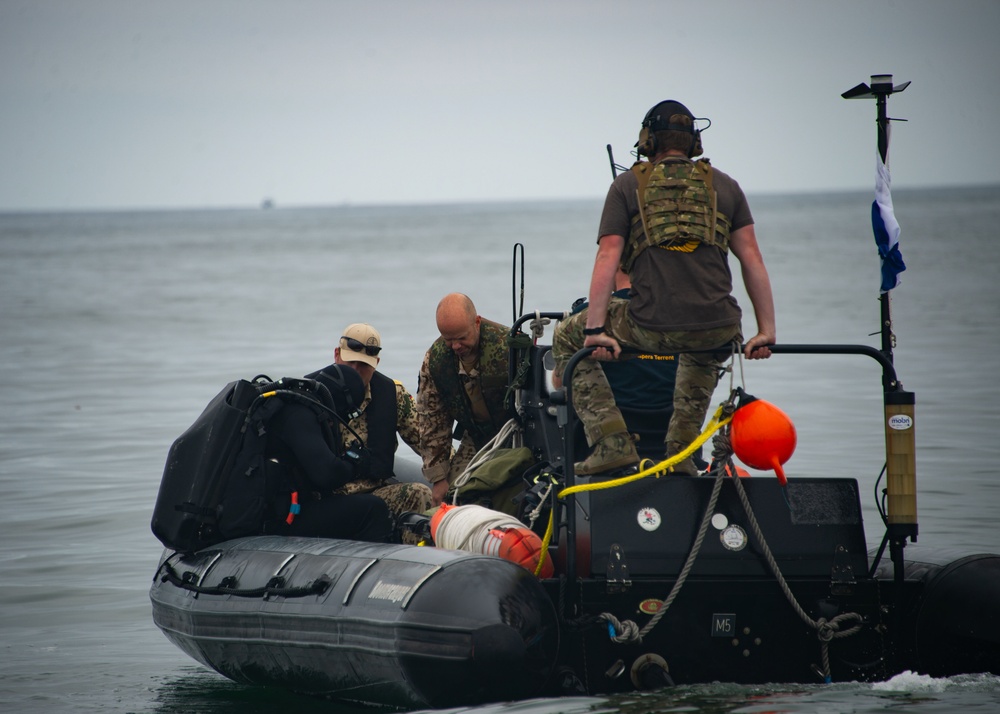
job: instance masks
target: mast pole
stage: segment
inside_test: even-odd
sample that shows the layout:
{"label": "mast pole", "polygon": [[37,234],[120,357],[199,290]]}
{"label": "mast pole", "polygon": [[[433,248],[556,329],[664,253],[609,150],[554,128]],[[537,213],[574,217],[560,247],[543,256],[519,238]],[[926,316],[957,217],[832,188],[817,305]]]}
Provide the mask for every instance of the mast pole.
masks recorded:
{"label": "mast pole", "polygon": [[[887,164],[888,156],[890,129],[890,120],[887,114],[887,99],[889,95],[904,91],[909,85],[910,81],[893,86],[891,74],[871,75],[871,87],[863,83],[843,93],[842,97],[847,99],[875,97],[877,112],[877,147],[883,164]],[[880,323],[881,349],[889,361],[893,361],[894,338],[891,315],[890,292],[885,290],[880,296]],[[897,385],[884,384],[887,391]]]}
{"label": "mast pole", "polygon": [[[915,394],[904,390],[893,370],[883,369],[883,379],[885,415],[887,528],[883,547],[888,540],[896,585],[902,585],[905,566],[903,552],[907,541],[916,542],[918,533],[916,502],[916,484],[914,418]],[[875,97],[877,112],[877,145],[882,164],[886,164],[889,146],[890,120],[887,114],[887,99],[890,95],[905,90],[910,81],[894,86],[890,74],[871,75],[871,86],[861,83],[841,95],[846,99]],[[890,289],[884,289],[880,295],[880,318],[881,350],[888,364],[892,365],[894,341],[890,307]],[[873,219],[878,208],[877,204],[873,209]]]}

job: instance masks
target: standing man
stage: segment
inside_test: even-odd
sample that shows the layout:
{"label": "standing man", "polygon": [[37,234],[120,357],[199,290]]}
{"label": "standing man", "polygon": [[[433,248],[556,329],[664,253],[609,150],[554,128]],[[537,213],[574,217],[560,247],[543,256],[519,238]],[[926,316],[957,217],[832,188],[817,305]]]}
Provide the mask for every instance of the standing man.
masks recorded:
{"label": "standing man", "polygon": [[[361,377],[364,384],[364,397],[360,404],[360,414],[349,421],[349,426],[362,440],[371,454],[371,469],[369,478],[355,480],[343,486],[343,493],[372,493],[384,500],[395,517],[406,512],[423,513],[432,507],[431,489],[425,484],[413,482],[396,482],[394,475],[394,455],[398,445],[397,434],[419,454],[420,449],[414,398],[402,384],[376,371],[382,346],[379,332],[370,324],[354,323],[345,328],[334,351],[334,363],[353,368]],[[349,430],[343,429],[344,447],[349,447],[356,437]]]}
{"label": "standing man", "polygon": [[[678,354],[633,354],[618,360],[601,362],[604,372],[620,410],[625,410],[623,414],[632,433],[640,437],[638,450],[643,457],[658,458],[655,444],[651,439],[647,445],[643,440],[665,433],[672,413]],[[631,283],[627,274],[619,267],[615,277],[615,291],[611,297],[612,301],[630,299]],[[696,467],[700,472],[710,466],[702,457],[700,448],[692,457]],[[573,303],[572,314],[576,313],[588,307],[587,299],[581,298]],[[554,387],[562,387],[561,379],[553,377]]]}
{"label": "standing man", "polygon": [[[514,414],[513,405],[506,403],[509,374],[509,355],[506,340],[508,328],[480,317],[471,299],[464,294],[452,293],[441,299],[436,312],[436,322],[440,336],[427,351],[419,372],[417,408],[424,476],[431,483],[435,504],[440,503],[447,493],[449,486],[466,468],[475,454],[492,439]],[[460,443],[457,452],[452,449],[453,430]]]}
{"label": "standing man", "polygon": [[[757,241],[751,211],[737,182],[705,161],[691,160],[703,152],[694,115],[681,103],[669,99],[656,105],[645,115],[637,145],[639,154],[648,157],[617,177],[608,192],[598,233],[598,248],[589,289],[589,308],[559,324],[552,341],[557,375],[561,375],[570,357],[581,348],[593,346],[597,360],[617,359],[623,344],[635,350],[659,353],[680,352],[674,397],[674,409],[664,443],[667,457],[684,450],[700,433],[723,363],[742,340],[741,310],[732,294],[732,277],[728,261],[730,250],[739,260],[744,283],[755,312],[757,333],[746,342],[744,353],[750,359],[768,358],[776,336],[774,305],[769,278]],[[579,475],[593,475],[638,464],[637,453],[601,368],[594,360],[581,360],[573,374],[573,401],[593,452],[574,468]],[[630,301],[610,300],[619,265],[630,277],[632,288]],[[689,458],[674,467],[679,472],[695,475],[696,468]]]}

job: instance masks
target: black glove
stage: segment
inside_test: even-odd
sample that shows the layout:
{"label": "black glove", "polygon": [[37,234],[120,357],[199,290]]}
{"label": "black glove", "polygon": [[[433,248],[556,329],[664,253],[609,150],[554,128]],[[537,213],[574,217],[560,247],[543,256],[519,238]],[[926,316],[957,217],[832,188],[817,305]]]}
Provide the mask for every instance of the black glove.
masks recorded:
{"label": "black glove", "polygon": [[363,445],[359,441],[354,441],[348,448],[344,455],[345,460],[353,466],[354,470],[354,480],[363,479],[369,477],[371,470],[371,463],[372,459],[370,450]]}

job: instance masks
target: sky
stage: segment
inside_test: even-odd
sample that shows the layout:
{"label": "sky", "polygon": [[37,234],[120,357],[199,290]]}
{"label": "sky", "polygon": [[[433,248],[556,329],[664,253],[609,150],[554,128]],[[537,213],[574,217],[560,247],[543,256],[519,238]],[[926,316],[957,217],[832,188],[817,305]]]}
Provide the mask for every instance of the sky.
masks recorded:
{"label": "sky", "polygon": [[0,0],[0,211],[253,207],[270,197],[278,207],[602,198],[611,179],[606,144],[626,167],[645,111],[663,99],[677,99],[713,124],[702,136],[706,155],[751,194],[863,190],[874,185],[876,134],[874,99],[842,100],[841,93],[879,73],[913,84],[887,102],[893,128],[889,158],[894,188],[1000,184],[1000,3],[996,0],[572,0]]}

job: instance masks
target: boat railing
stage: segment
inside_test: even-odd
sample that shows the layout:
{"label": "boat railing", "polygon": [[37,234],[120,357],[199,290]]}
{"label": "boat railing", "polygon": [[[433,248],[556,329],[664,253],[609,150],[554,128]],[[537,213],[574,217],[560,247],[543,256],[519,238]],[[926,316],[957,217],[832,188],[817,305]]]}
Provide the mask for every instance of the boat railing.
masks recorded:
{"label": "boat railing", "polygon": [[[867,345],[851,344],[776,344],[768,346],[773,354],[858,355],[871,357],[881,365],[885,415],[886,453],[886,530],[872,567],[873,571],[888,544],[897,582],[902,582],[904,574],[903,552],[907,539],[916,542],[918,531],[916,508],[915,443],[913,423],[915,395],[904,390],[897,376],[890,354]],[[565,489],[575,484],[574,462],[577,420],[572,397],[572,376],[577,365],[594,351],[595,347],[585,347],[574,354],[567,363],[562,376],[562,390],[556,390],[550,397],[564,415],[559,421],[564,431],[563,477]],[[566,542],[565,559],[567,578],[576,578],[576,518],[575,497],[571,492],[562,504],[554,498],[555,522],[559,525],[564,509]],[[565,319],[567,312],[538,312],[522,315],[511,328],[512,345],[514,335],[522,335],[522,326],[531,319],[540,322]],[[511,378],[513,382],[517,365],[511,359]]]}

